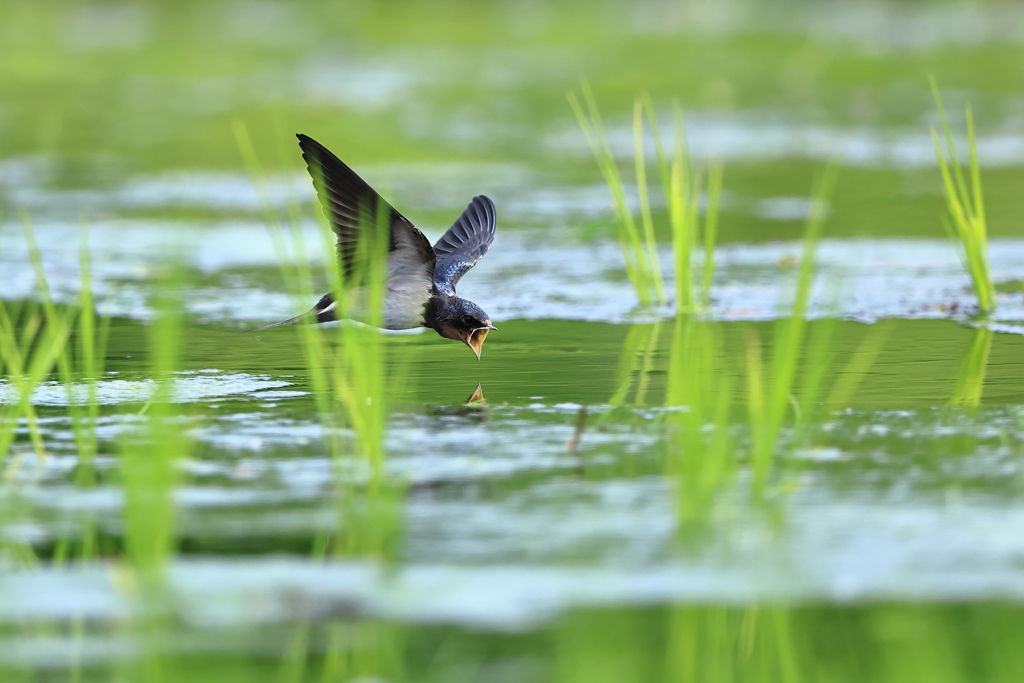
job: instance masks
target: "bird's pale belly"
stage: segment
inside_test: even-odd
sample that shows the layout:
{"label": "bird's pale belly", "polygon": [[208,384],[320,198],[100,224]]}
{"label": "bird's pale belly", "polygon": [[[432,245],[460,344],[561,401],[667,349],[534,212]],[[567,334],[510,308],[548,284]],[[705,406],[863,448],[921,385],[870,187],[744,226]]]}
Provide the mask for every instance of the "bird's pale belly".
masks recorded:
{"label": "bird's pale belly", "polygon": [[[385,291],[385,295],[381,325],[383,329],[399,330],[415,328],[424,326],[424,312],[426,303],[429,297],[429,289],[425,288],[407,287],[390,287]],[[346,318],[365,323],[372,323],[367,311],[368,307],[366,288],[361,287],[350,291],[346,295],[347,305],[343,311],[333,303],[330,308],[337,318]]]}
{"label": "bird's pale belly", "polygon": [[429,297],[429,289],[416,287],[393,288],[389,287],[385,295],[384,316],[384,329],[409,329],[423,326],[425,305]]}

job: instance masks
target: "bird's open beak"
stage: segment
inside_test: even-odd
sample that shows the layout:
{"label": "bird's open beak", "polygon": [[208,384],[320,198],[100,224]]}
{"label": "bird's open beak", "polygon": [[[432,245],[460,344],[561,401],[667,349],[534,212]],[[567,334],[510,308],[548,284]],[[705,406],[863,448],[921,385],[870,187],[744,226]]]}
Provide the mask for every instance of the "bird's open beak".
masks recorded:
{"label": "bird's open beak", "polygon": [[474,352],[479,360],[481,356],[482,347],[487,336],[490,330],[496,330],[497,328],[492,325],[488,324],[488,327],[478,328],[472,331],[466,341],[466,343]]}

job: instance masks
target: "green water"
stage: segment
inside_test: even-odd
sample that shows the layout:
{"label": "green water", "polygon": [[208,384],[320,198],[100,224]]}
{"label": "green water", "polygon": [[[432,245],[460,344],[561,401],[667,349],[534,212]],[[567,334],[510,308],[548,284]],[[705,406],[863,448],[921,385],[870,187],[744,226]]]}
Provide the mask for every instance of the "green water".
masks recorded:
{"label": "green water", "polygon": [[[31,216],[57,301],[76,301],[78,224],[89,225],[99,311],[113,315],[101,381],[96,462],[82,459],[57,375],[32,395],[49,458],[38,459],[21,422],[0,480],[0,672],[4,681],[212,680],[357,681],[1012,681],[1020,679],[1024,415],[1022,306],[1020,67],[1019,8],[988,3],[576,3],[466,2],[0,4],[0,297],[19,303],[34,292],[18,212]],[[496,320],[482,357],[433,333],[383,338],[387,403],[382,476],[355,456],[355,437],[344,425],[335,441],[320,421],[298,329],[241,332],[312,303],[289,301],[264,227],[261,199],[311,225],[314,209],[293,133],[320,139],[434,238],[476,193],[494,197],[501,220],[494,249],[459,286]],[[629,184],[632,99],[646,89],[667,121],[674,100],[685,106],[696,166],[716,157],[725,165],[720,266],[712,294],[716,341],[712,357],[732,398],[724,417],[731,445],[723,479],[701,488],[675,469],[680,448],[669,427],[683,413],[666,403],[675,326],[663,310],[637,310],[613,239],[610,200],[565,98],[584,76],[592,85]],[[771,382],[770,350],[785,308],[812,180],[833,156],[842,168],[828,213],[809,339],[831,335],[820,403],[785,422],[766,495],[751,496],[749,352],[759,343]],[[940,221],[944,202],[927,127],[935,122],[927,74],[942,86],[957,131],[964,102],[974,106],[999,299],[995,334],[970,326],[971,295]],[[152,325],[160,266],[179,256],[187,262],[187,313],[170,401],[154,403]],[[245,171],[232,126],[244,123],[268,180],[262,199]],[[801,355],[796,399],[815,362],[813,348]],[[167,526],[169,559],[144,544]],[[696,520],[680,517],[690,494],[702,500]],[[162,481],[146,467],[162,458],[173,465]],[[487,404],[463,406],[479,383]],[[11,403],[11,380],[2,378],[0,402]],[[163,572],[151,592],[146,563]],[[148,432],[141,411],[168,429]],[[853,381],[840,405],[825,399]]]}

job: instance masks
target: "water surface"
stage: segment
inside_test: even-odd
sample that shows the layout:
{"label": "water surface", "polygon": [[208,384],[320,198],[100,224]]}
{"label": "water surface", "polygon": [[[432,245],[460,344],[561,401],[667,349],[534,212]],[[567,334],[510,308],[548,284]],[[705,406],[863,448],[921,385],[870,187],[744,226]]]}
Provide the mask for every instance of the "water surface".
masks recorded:
{"label": "water surface", "polygon": [[[22,423],[0,480],[0,670],[36,680],[139,678],[131,663],[165,655],[177,676],[297,680],[606,680],[683,678],[688,668],[773,680],[798,670],[809,680],[1019,680],[1021,570],[1023,263],[1020,7],[996,3],[880,3],[771,7],[750,3],[441,3],[413,6],[217,2],[185,7],[165,4],[8,6],[0,32],[0,298],[21,305],[37,291],[20,213],[31,220],[53,296],[63,306],[78,301],[80,238],[88,243],[97,311],[113,318],[99,392],[98,451],[91,485],[68,412],[88,391],[51,378],[33,393],[48,457],[37,457]],[[306,309],[313,301],[290,296],[264,216],[298,228],[315,269],[325,260],[312,192],[292,136],[299,131],[323,141],[435,240],[477,193],[494,197],[500,213],[495,248],[458,286],[497,322],[481,358],[430,331],[383,339],[389,383],[382,479],[360,457],[335,457],[330,444],[355,452],[352,431],[325,432],[295,328],[243,331]],[[726,165],[719,249],[707,321],[718,323],[715,356],[736,396],[727,420],[735,471],[711,499],[695,535],[681,518],[682,480],[665,472],[678,448],[667,426],[688,406],[668,406],[673,304],[638,307],[614,239],[610,199],[565,99],[583,75],[593,88],[632,198],[632,98],[649,91],[666,138],[674,100],[684,105],[695,166]],[[830,330],[833,357],[823,394],[850,378],[859,380],[843,405],[814,405],[805,430],[784,429],[767,496],[751,498],[748,355],[752,338],[769,352],[790,309],[812,181],[831,158],[842,166],[819,248],[809,315],[811,339]],[[144,412],[166,408],[193,445],[177,466],[174,540],[165,601],[144,612],[126,545],[123,442],[146,435]],[[936,74],[958,135],[965,101],[974,106],[998,300],[992,320],[977,321],[970,283],[939,219],[944,206],[928,128],[937,122],[926,76]],[[158,385],[151,343],[159,277],[175,261],[186,266],[185,343],[166,406],[150,404]],[[660,188],[651,194],[669,293],[672,257]],[[240,123],[253,142],[261,170],[247,173],[235,139]],[[0,404],[17,400],[10,379],[0,377]],[[487,405],[462,405],[480,383]]]}

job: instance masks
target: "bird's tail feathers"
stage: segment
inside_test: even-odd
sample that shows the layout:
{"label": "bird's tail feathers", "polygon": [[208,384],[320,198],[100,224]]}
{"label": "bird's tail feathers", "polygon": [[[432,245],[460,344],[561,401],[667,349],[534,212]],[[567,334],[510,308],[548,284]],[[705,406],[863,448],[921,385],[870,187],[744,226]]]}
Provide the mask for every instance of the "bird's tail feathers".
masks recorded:
{"label": "bird's tail feathers", "polygon": [[297,316],[281,321],[254,328],[246,331],[248,333],[254,332],[285,325],[298,323],[309,316],[309,312],[301,315]]}

